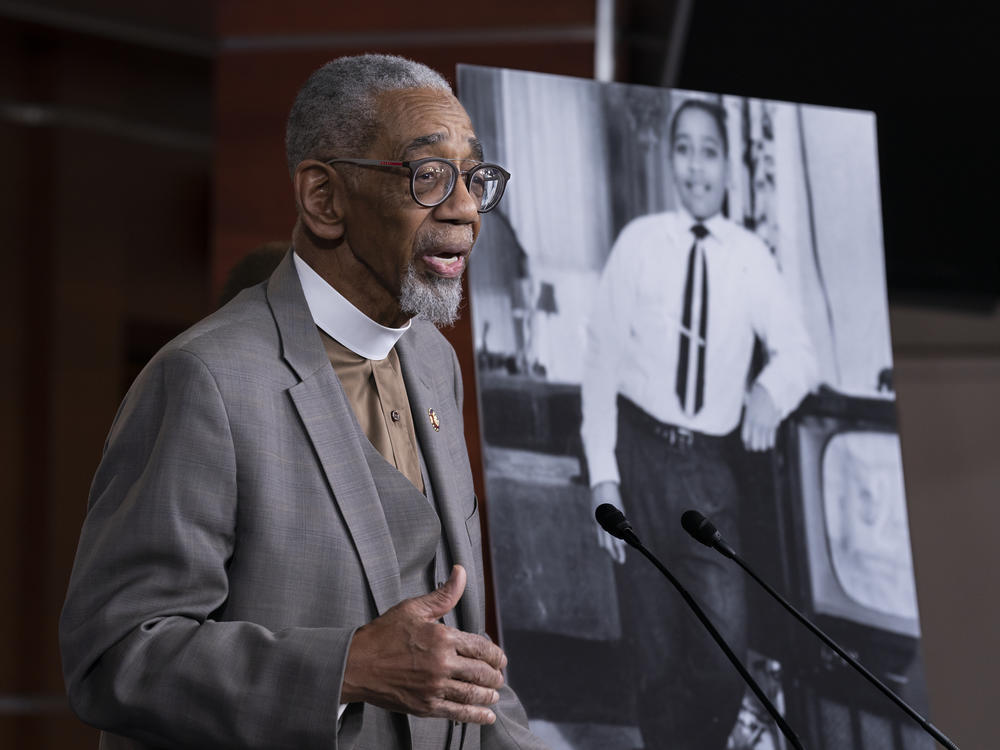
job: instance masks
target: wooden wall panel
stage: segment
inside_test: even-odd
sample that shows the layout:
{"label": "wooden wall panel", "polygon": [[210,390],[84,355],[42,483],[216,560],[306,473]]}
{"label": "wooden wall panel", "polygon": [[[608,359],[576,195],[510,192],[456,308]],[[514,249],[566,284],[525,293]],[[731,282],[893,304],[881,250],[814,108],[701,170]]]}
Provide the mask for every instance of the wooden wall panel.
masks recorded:
{"label": "wooden wall panel", "polygon": [[3,13],[12,17],[35,21],[48,27],[59,27],[75,29],[84,34],[142,33],[146,43],[170,35],[184,35],[199,36],[207,40],[213,36],[216,22],[216,3],[202,0],[98,0],[16,0],[4,3]]}
{"label": "wooden wall panel", "polygon": [[577,0],[551,0],[542,4],[531,0],[511,0],[499,6],[494,3],[457,3],[452,0],[432,0],[415,4],[404,0],[353,5],[349,8],[323,0],[302,0],[277,6],[268,0],[218,0],[217,5],[217,29],[221,36],[250,35],[271,37],[281,35],[311,35],[327,33],[347,34],[372,31],[387,32],[429,31],[433,32],[478,29],[489,31],[502,28],[541,29],[548,27],[593,26],[596,3]]}
{"label": "wooden wall panel", "polygon": [[[13,747],[67,747],[66,738],[86,739],[90,747],[96,746],[96,736],[51,702],[64,691],[57,639],[57,625],[90,485],[108,429],[122,395],[130,321],[171,321],[176,333],[208,312],[205,213],[170,211],[178,196],[207,178],[203,157],[171,153],[154,147],[120,142],[107,136],[58,130],[45,134],[27,133],[28,140],[40,139],[50,152],[49,199],[33,212],[43,225],[49,212],[62,217],[42,237],[27,244],[38,252],[28,273],[29,317],[26,365],[18,402],[24,407],[22,431],[27,446],[20,474],[21,512],[13,526],[21,549],[14,567],[20,584],[17,599],[6,611],[17,614],[16,665],[3,692],[41,699],[42,704],[16,720]],[[118,178],[92,191],[94,176],[114,165]],[[129,164],[150,162],[159,165],[155,170],[128,170]],[[149,354],[166,340],[149,343]],[[201,185],[201,203],[208,193]]]}
{"label": "wooden wall panel", "polygon": [[[206,313],[209,308],[208,241],[210,70],[209,62],[36,24],[2,21],[0,27],[4,64],[0,96],[0,161],[0,224],[10,289],[0,327],[13,355],[3,373],[14,408],[3,412],[9,467],[3,487],[4,569],[11,572],[0,589],[0,638],[10,645],[0,662],[0,747],[35,748],[96,747],[97,735],[70,713],[64,695],[57,626],[92,476],[130,368],[129,349],[139,348],[148,355],[166,341],[165,331],[178,332]],[[134,330],[155,330],[155,340],[134,341]]]}

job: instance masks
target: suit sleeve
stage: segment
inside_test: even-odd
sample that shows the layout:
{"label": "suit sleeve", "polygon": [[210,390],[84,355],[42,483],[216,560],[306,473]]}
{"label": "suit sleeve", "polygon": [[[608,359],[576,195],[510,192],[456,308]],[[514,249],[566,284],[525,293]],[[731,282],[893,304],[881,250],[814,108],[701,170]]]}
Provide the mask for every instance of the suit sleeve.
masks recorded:
{"label": "suit sleeve", "polygon": [[235,553],[238,467],[226,408],[214,378],[198,356],[178,350],[156,357],[130,392],[115,421],[94,484],[59,627],[63,662],[71,706],[84,721],[115,733],[131,736],[155,746],[336,748],[340,683],[353,629],[295,628],[274,632],[251,622],[216,621],[213,616],[228,598],[227,565]]}

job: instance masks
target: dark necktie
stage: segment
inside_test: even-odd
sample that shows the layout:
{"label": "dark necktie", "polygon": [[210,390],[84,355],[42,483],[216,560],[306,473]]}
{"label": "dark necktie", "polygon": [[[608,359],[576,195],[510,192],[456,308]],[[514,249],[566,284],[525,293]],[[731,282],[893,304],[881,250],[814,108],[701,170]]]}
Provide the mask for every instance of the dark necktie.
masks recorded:
{"label": "dark necktie", "polygon": [[[683,411],[690,415],[696,414],[702,409],[704,402],[704,389],[708,304],[707,265],[703,251],[699,254],[699,243],[709,232],[702,224],[698,223],[690,228],[695,237],[689,253],[681,322],[680,341],[675,387]],[[697,263],[699,256],[701,260],[701,287],[700,312],[695,322],[695,308],[694,292],[696,280]],[[689,388],[689,375],[692,344],[696,351],[696,361],[693,388]],[[697,332],[692,328],[697,325]]]}

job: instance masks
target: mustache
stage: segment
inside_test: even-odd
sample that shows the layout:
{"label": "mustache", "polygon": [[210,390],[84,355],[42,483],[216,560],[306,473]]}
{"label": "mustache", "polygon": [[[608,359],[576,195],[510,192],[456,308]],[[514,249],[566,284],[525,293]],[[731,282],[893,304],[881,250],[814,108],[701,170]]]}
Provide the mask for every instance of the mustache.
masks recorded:
{"label": "mustache", "polygon": [[471,224],[451,227],[434,227],[419,236],[416,240],[414,251],[415,256],[423,255],[429,251],[453,248],[460,248],[464,250],[471,250],[475,237]]}

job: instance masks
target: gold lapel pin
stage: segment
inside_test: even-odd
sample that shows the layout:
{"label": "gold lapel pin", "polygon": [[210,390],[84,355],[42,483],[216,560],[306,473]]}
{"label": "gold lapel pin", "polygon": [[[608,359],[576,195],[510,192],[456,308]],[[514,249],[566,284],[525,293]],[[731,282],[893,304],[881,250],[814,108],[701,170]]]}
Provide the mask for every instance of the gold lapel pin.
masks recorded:
{"label": "gold lapel pin", "polygon": [[428,408],[428,414],[429,420],[435,432],[440,431],[440,422],[436,413],[433,408]]}

